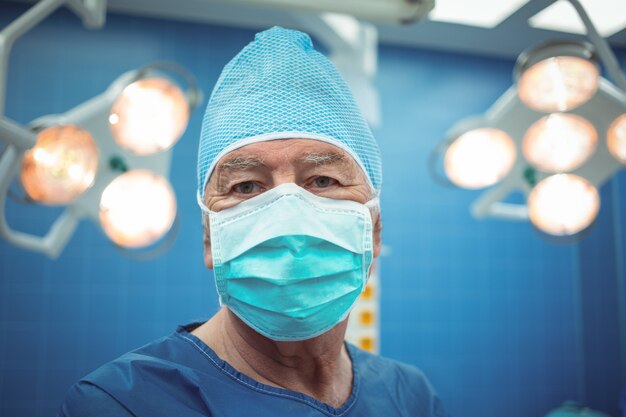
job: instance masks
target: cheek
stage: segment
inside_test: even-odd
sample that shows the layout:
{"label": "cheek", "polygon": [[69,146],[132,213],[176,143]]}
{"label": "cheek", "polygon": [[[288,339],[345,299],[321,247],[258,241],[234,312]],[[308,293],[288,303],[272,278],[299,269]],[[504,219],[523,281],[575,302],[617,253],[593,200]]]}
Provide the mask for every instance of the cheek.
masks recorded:
{"label": "cheek", "polygon": [[209,198],[206,205],[210,210],[215,211],[220,211],[234,206],[241,202],[242,200],[238,198],[225,196],[223,197],[213,197]]}
{"label": "cheek", "polygon": [[336,199],[349,200],[365,203],[368,199],[367,197],[371,194],[369,187],[366,183],[362,183],[357,181],[342,178],[339,176],[329,176],[331,181],[326,187],[320,186],[313,180],[311,180],[307,183],[303,184],[299,184],[309,191],[322,196]]}

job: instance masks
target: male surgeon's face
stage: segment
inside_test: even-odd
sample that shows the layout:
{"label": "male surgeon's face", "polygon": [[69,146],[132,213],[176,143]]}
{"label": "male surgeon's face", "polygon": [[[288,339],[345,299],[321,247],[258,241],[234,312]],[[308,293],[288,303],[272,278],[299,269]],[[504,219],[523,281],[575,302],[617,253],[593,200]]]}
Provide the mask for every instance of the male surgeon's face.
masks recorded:
{"label": "male surgeon's face", "polygon": [[[232,207],[245,200],[256,196],[281,184],[294,183],[310,192],[322,197],[366,203],[373,197],[373,192],[363,172],[351,156],[336,146],[320,141],[308,139],[286,139],[261,142],[247,145],[228,154],[219,161],[205,189],[205,204],[211,211],[219,211]],[[374,242],[374,257],[379,256],[380,244],[381,221],[377,211],[373,216]],[[206,225],[204,240],[204,255],[206,267],[212,269],[213,265],[210,242],[210,234]]]}

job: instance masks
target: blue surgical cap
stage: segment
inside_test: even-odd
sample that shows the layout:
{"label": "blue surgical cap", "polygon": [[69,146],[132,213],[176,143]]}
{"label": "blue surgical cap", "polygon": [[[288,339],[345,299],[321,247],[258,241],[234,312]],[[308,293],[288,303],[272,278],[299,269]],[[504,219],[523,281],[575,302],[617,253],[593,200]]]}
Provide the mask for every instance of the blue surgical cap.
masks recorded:
{"label": "blue surgical cap", "polygon": [[242,146],[262,141],[293,138],[318,140],[332,144],[346,151],[365,172],[373,189],[380,193],[382,178],[380,153],[377,144],[348,87],[332,63],[323,55],[315,50],[308,35],[298,31],[275,27],[256,34],[255,39],[236,55],[224,68],[211,94],[203,121],[198,154],[198,194],[203,199],[207,182],[217,163],[223,156]]}

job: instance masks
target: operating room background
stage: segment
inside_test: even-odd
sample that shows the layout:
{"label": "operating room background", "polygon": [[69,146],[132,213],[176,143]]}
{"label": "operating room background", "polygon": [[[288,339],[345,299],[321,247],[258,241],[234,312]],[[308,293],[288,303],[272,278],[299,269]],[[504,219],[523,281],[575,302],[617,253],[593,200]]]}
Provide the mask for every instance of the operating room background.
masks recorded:
{"label": "operating room background", "polygon": [[[382,102],[382,125],[374,131],[383,153],[384,180],[382,202],[386,256],[381,259],[381,354],[419,367],[428,375],[451,415],[470,417],[540,417],[570,398],[617,417],[619,392],[626,384],[626,327],[624,261],[626,254],[626,173],[622,170],[601,189],[602,211],[589,237],[577,243],[556,245],[542,240],[527,223],[472,219],[468,207],[481,193],[442,187],[429,178],[426,163],[430,150],[456,120],[485,111],[511,83],[514,61],[384,45],[380,45],[377,84]],[[59,259],[53,260],[0,242],[0,416],[54,416],[68,386],[101,364],[175,330],[177,324],[208,318],[218,307],[212,276],[202,263],[202,230],[195,198],[195,160],[203,108],[195,112],[184,136],[174,150],[170,177],[176,193],[181,221],[179,237],[169,252],[149,262],[132,261],[113,246],[94,222],[83,222]],[[10,62],[6,116],[23,123],[45,114],[61,113],[101,92],[121,73],[156,60],[173,60],[194,72],[207,98],[223,66],[255,35],[253,30],[121,16],[110,13],[103,31],[86,31],[76,17],[63,9],[16,43]],[[60,210],[8,204],[9,222],[20,230],[43,232]],[[0,1],[0,28],[26,10],[26,5]],[[624,63],[626,51],[616,51]]]}

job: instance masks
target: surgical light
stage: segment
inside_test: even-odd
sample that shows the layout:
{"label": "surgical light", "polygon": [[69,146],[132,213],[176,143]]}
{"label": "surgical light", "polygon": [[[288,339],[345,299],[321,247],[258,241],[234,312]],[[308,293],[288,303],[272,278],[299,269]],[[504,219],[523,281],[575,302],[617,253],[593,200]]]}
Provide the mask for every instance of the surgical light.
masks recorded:
{"label": "surgical light", "polygon": [[190,111],[188,101],[181,89],[165,78],[151,77],[137,80],[125,87],[114,103],[109,118],[110,125],[114,138],[119,145],[139,155],[148,155],[168,149],[180,138],[187,125]]}
{"label": "surgical light", "polygon": [[483,188],[494,184],[507,175],[516,159],[516,151],[514,141],[504,132],[497,129],[485,127],[471,130],[459,136],[447,149],[444,159],[444,169],[449,179],[458,186],[471,189]]}
{"label": "surgical light", "polygon": [[139,247],[151,244],[161,238],[172,226],[176,213],[176,202],[173,190],[166,179],[147,170],[133,170],[122,174],[110,183],[102,193],[99,216],[103,229],[109,238],[119,245],[126,247]]}
{"label": "surgical light", "polygon": [[524,155],[529,162],[540,170],[552,173],[573,171],[587,161],[593,153],[597,144],[597,132],[591,123],[583,117],[572,114],[557,114],[546,115],[531,125],[523,138],[522,149]]}
{"label": "surgical light", "polygon": [[572,110],[589,100],[597,92],[600,76],[598,66],[592,46],[586,43],[564,42],[551,42],[532,49],[520,55],[515,70],[520,100],[532,109],[542,112],[560,112]]}
{"label": "surgical light", "polygon": [[626,164],[626,113],[615,119],[609,128],[607,134],[607,142],[608,148],[612,155],[623,164]]}
{"label": "surgical light", "polygon": [[[585,26],[590,43],[563,41],[545,43],[520,54],[514,70],[515,83],[483,114],[460,121],[448,132],[467,131],[467,126],[488,126],[510,137],[523,156],[515,159],[507,173],[495,181],[484,181],[485,186],[490,183],[493,187],[482,194],[471,206],[470,211],[475,218],[498,218],[517,221],[530,221],[546,238],[550,235],[561,241],[583,237],[582,232],[590,228],[599,213],[600,201],[598,189],[626,164],[626,77],[606,40],[601,38],[579,0],[568,0]],[[466,162],[463,178],[479,177],[489,167],[504,164],[502,155],[485,153],[477,141],[474,145],[466,145],[454,159]],[[443,150],[452,151],[455,144],[449,145],[449,137],[456,137],[449,132],[444,139],[436,148],[430,161],[444,160],[444,168],[452,182],[467,189],[467,184],[457,180],[446,165],[448,154],[443,155]],[[524,203],[512,202],[509,196],[518,193],[526,197]],[[599,63],[612,81],[600,76]],[[435,180],[439,180],[438,169],[430,169]]]}
{"label": "surgical light", "polygon": [[556,236],[568,236],[577,234],[589,227],[597,216],[600,206],[600,200],[598,191],[593,185],[583,178],[572,174],[558,174],[546,178],[537,184],[528,197],[529,220],[539,229],[548,234]]}
{"label": "surgical light", "polygon": [[26,152],[22,161],[21,174],[22,185],[29,197],[38,202],[53,205],[68,204],[93,185],[98,165],[98,149],[94,140],[89,132],[73,125],[47,127],[37,135],[35,146]]}
{"label": "surgical light", "polygon": [[[186,129],[191,110],[201,102],[202,95],[194,75],[173,62],[157,62],[122,74],[102,93],[61,114],[45,115],[26,126],[11,120],[4,115],[7,72],[10,48],[18,38],[59,7],[66,4],[91,28],[100,28],[105,24],[105,0],[71,2],[67,0],[41,0],[0,32],[0,139],[4,144],[0,157],[0,236],[16,246],[45,254],[54,259],[59,255],[82,220],[87,217],[100,224],[104,232],[117,246],[125,249],[153,246],[144,250],[122,250],[134,259],[149,259],[162,253],[171,245],[175,236],[176,202],[172,188],[168,181],[172,148]],[[18,174],[28,198],[18,198],[16,202],[65,206],[42,236],[13,229],[7,220],[6,199],[17,195],[9,188]]]}

